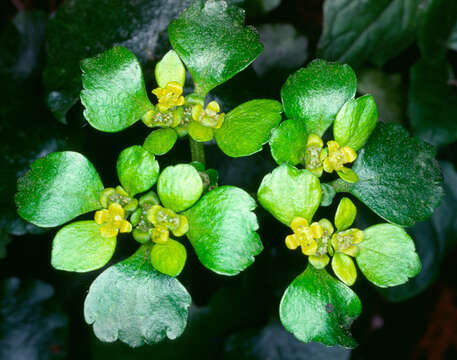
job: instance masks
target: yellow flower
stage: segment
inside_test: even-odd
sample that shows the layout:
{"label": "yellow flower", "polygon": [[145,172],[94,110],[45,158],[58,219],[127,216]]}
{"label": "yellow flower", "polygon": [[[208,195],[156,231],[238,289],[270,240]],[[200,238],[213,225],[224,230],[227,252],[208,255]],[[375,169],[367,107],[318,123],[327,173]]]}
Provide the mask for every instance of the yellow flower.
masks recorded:
{"label": "yellow flower", "polygon": [[172,81],[167,84],[165,88],[157,88],[152,91],[153,94],[157,96],[158,100],[157,109],[162,112],[166,111],[174,107],[184,105],[185,101],[184,97],[182,95],[183,91],[183,87],[177,82]]}
{"label": "yellow flower", "polygon": [[132,229],[132,225],[124,218],[125,214],[125,211],[119,203],[113,203],[109,205],[108,209],[100,210],[95,213],[94,219],[97,224],[102,225],[100,228],[100,232],[103,237],[109,238],[117,236],[119,232],[124,233],[129,233]]}
{"label": "yellow flower", "polygon": [[207,104],[206,109],[203,109],[203,105],[199,104],[194,105],[192,109],[192,116],[193,120],[197,122],[203,126],[217,129],[221,127],[222,125],[225,114],[220,112],[220,108],[219,104],[215,101],[211,101],[211,102]]}
{"label": "yellow flower", "polygon": [[344,166],[346,164],[352,163],[357,158],[357,154],[351,147],[347,146],[341,147],[336,141],[330,140],[332,141],[327,142],[328,155],[323,161],[323,168],[326,172],[331,173],[336,170],[338,174],[345,181],[353,183],[358,181],[358,177],[356,173],[351,169]]}
{"label": "yellow flower", "polygon": [[322,229],[322,236],[317,241],[318,246],[315,254],[309,256],[309,261],[316,269],[321,269],[326,267],[330,260],[328,253],[333,254],[331,246],[331,236],[334,232],[334,228],[332,224],[329,220],[324,218],[318,222]]}
{"label": "yellow flower", "polygon": [[295,217],[291,222],[290,226],[294,232],[294,234],[287,236],[285,240],[286,245],[289,249],[294,250],[299,246],[301,247],[301,250],[304,255],[312,255],[316,254],[318,247],[316,240],[322,237],[323,231],[322,227],[316,222],[315,222],[310,225],[306,219],[299,217]]}
{"label": "yellow flower", "polygon": [[172,231],[174,235],[179,237],[183,235],[189,230],[189,226],[188,221],[186,217],[182,215],[178,215],[170,209],[164,208],[159,205],[153,205],[147,212],[147,219],[156,227],[163,227]]}
{"label": "yellow flower", "polygon": [[308,135],[307,143],[305,149],[305,168],[307,169],[315,175],[319,177],[322,175],[323,169],[323,162],[327,155],[327,150],[323,148],[324,144],[320,136],[313,134]]}

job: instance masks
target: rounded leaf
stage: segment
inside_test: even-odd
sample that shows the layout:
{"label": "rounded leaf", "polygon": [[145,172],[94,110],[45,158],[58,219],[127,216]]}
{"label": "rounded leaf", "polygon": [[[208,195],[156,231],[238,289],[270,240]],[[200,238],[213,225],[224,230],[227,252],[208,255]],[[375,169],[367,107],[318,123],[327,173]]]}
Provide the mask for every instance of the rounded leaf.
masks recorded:
{"label": "rounded leaf", "polygon": [[110,267],[97,277],[90,287],[84,306],[84,313],[86,322],[93,325],[95,335],[102,341],[113,342],[118,339],[132,347],[137,347],[146,344],[158,343],[166,338],[175,339],[182,334],[186,325],[191,298],[187,291],[177,279],[163,274],[154,269],[148,260],[150,247],[144,245],[130,258]]}
{"label": "rounded leaf", "polygon": [[168,241],[163,244],[155,244],[152,248],[150,255],[151,265],[157,270],[164,274],[171,276],[178,276],[181,272],[185,264],[187,257],[187,253],[185,247],[181,243],[177,241],[172,239],[168,239]]}
{"label": "rounded leaf", "polygon": [[176,82],[183,86],[184,86],[186,72],[185,68],[176,52],[170,49],[164,56],[157,64],[155,68],[155,75],[156,81],[159,87],[165,88],[169,82]]}
{"label": "rounded leaf", "polygon": [[270,140],[270,147],[272,156],[278,165],[282,164],[283,162],[287,162],[292,165],[296,165],[303,161],[306,148],[306,144],[308,135],[306,130],[304,121],[297,119],[284,120],[276,129],[273,129]]}
{"label": "rounded leaf", "polygon": [[278,101],[262,99],[260,100],[251,100],[240,105],[226,114],[221,128],[215,131],[216,140],[218,145],[225,154],[232,157],[248,156],[261,150],[263,145],[269,140],[272,129],[276,127],[281,120],[282,106]]}
{"label": "rounded leaf", "polygon": [[156,183],[159,172],[159,165],[153,154],[141,146],[137,145],[123,150],[120,154],[117,161],[117,171],[120,182],[123,188],[132,196],[148,190]]}
{"label": "rounded leaf", "polygon": [[353,223],[356,217],[357,211],[356,207],[352,201],[349,198],[345,197],[341,199],[341,200],[337,208],[335,216],[335,220],[334,222],[337,230],[340,231],[345,230],[350,227]]}
{"label": "rounded leaf", "polygon": [[189,222],[189,230],[186,234],[196,252],[199,259],[205,267],[217,273],[225,275],[235,275],[242,271],[254,262],[254,257],[262,251],[263,247],[257,232],[258,226],[257,218],[253,211],[256,207],[255,200],[243,190],[232,186],[221,186],[205,194],[197,204],[184,213]]}
{"label": "rounded leaf", "polygon": [[358,266],[367,279],[371,282],[380,287],[397,286],[407,282],[409,278],[416,276],[421,271],[421,263],[418,255],[415,250],[414,242],[402,227],[390,224],[379,224],[370,227],[364,230],[364,239],[359,245],[359,252],[356,258]]}
{"label": "rounded leaf", "polygon": [[351,286],[355,283],[357,276],[357,271],[353,261],[350,256],[340,252],[336,252],[333,257],[331,265],[334,272],[337,277],[344,283],[349,286]]}
{"label": "rounded leaf", "polygon": [[344,105],[338,113],[334,122],[333,129],[334,139],[338,142],[340,146],[348,146],[357,151],[363,146],[375,128],[378,116],[378,112],[374,98],[370,95],[366,95],[356,99],[350,100],[344,104]]}
{"label": "rounded leaf", "polygon": [[156,130],[152,131],[145,140],[143,146],[145,149],[156,155],[162,155],[166,153],[172,149],[177,140],[178,136],[175,130],[170,128],[163,128]]}
{"label": "rounded leaf", "polygon": [[100,226],[93,221],[80,221],[64,226],[56,235],[53,241],[51,259],[51,263],[54,268],[61,270],[79,272],[88,272],[103,267],[111,258],[114,252],[116,245],[116,237],[106,238],[101,236],[100,230]]}
{"label": "rounded leaf", "polygon": [[319,342],[329,346],[341,346],[353,349],[357,344],[350,334],[350,327],[353,321],[361,314],[361,304],[359,298],[351,289],[327,273],[325,269],[317,270],[312,265],[308,265],[307,269],[292,282],[283,295],[280,306],[280,319],[286,329],[302,342]]}
{"label": "rounded leaf", "polygon": [[288,164],[282,164],[264,177],[258,191],[257,196],[259,203],[277,219],[288,226],[294,218],[298,216],[307,219],[310,223],[313,216],[319,206],[321,198],[321,189],[319,179],[306,169],[300,170]]}
{"label": "rounded leaf", "polygon": [[18,180],[18,191],[15,197],[19,215],[26,220],[38,226],[45,227],[52,227],[60,225],[82,214],[102,208],[98,198],[104,187],[98,174],[93,165],[81,154],[74,152],[55,152],[35,161],[28,172]]}
{"label": "rounded leaf", "polygon": [[306,68],[302,68],[290,76],[281,88],[281,96],[285,113],[288,118],[293,118],[303,120],[308,134],[312,133],[322,136],[326,129],[330,126],[338,112],[347,100],[352,99],[356,92],[356,76],[353,70],[347,65],[326,62],[325,60],[318,59],[311,62]]}
{"label": "rounded leaf", "polygon": [[146,90],[140,65],[134,54],[124,47],[115,47],[92,58],[82,60],[81,64],[83,89],[80,95],[82,104],[85,108],[84,116],[91,125],[98,130],[108,132],[118,132],[130,126],[154,107],[149,100]]}
{"label": "rounded leaf", "polygon": [[176,212],[179,212],[187,209],[196,203],[202,194],[203,190],[203,182],[197,170],[192,165],[184,164],[179,164],[175,166],[169,166],[160,174],[157,187],[158,194],[161,201],[164,206]]}

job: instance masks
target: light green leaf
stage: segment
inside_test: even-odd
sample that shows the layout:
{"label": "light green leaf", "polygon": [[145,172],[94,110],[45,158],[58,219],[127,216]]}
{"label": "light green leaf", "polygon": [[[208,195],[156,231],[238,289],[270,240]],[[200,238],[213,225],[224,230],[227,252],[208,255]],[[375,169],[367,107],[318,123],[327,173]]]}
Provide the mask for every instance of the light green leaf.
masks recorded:
{"label": "light green leaf", "polygon": [[156,81],[159,87],[164,88],[170,82],[176,82],[183,86],[184,86],[185,80],[186,71],[179,57],[174,50],[169,50],[165,55],[157,64],[155,68],[155,75]]}
{"label": "light green leaf", "polygon": [[259,203],[277,219],[288,226],[295,217],[299,216],[305,218],[310,222],[320,203],[321,197],[321,189],[319,179],[306,169],[300,170],[288,164],[282,164],[264,177],[258,191],[257,195]]}
{"label": "light green leaf", "polygon": [[81,93],[81,101],[85,108],[84,115],[87,121],[96,129],[107,132],[118,132],[130,126],[137,121],[153,107],[147,95],[140,65],[134,54],[124,47],[116,47],[95,57],[83,60],[81,64],[83,89]]}
{"label": "light green leaf", "polygon": [[355,267],[354,263],[350,256],[344,253],[340,252],[336,252],[333,257],[331,265],[334,272],[337,277],[344,283],[349,286],[351,286],[355,283],[357,276],[357,271]]}
{"label": "light green leaf", "polygon": [[318,270],[309,264],[307,269],[290,284],[283,296],[280,306],[280,319],[285,328],[301,341],[306,342],[319,342],[329,346],[341,346],[349,348],[353,348],[357,345],[355,341],[350,335],[350,327],[354,319],[358,317],[361,311],[361,304],[359,298],[351,289],[335,278],[327,273],[326,269]]}
{"label": "light green leaf", "polygon": [[380,287],[386,287],[400,285],[408,281],[408,279],[417,275],[421,270],[421,263],[418,254],[416,253],[414,243],[404,229],[399,226],[390,224],[379,224],[370,227],[364,230],[364,239],[359,245],[359,252],[356,258],[359,267],[362,272],[369,281]]}
{"label": "light green leaf", "polygon": [[142,246],[133,256],[122,262],[110,267],[95,279],[90,288],[84,304],[85,321],[93,326],[95,334],[101,341],[112,342],[119,340],[133,347],[160,342],[165,338],[174,339],[181,335],[186,325],[191,298],[187,291],[176,278],[162,274],[153,268],[149,260],[150,247]]}
{"label": "light green leaf", "polygon": [[225,154],[232,157],[248,156],[261,150],[263,145],[269,140],[272,129],[276,127],[281,120],[282,107],[280,103],[274,100],[269,100],[263,99],[261,100],[251,100],[240,105],[226,114],[222,127],[215,131],[216,140],[218,145]]}
{"label": "light green leaf", "polygon": [[350,199],[344,196],[341,200],[337,208],[335,215],[335,220],[334,222],[337,230],[342,231],[348,229],[353,223],[356,217],[357,211],[356,207]]}
{"label": "light green leaf", "polygon": [[181,272],[185,264],[187,258],[187,254],[186,249],[181,243],[177,241],[172,239],[168,239],[167,243],[161,244],[155,244],[152,248],[150,255],[151,265],[157,270],[164,274],[171,276],[178,276]]}
{"label": "light green leaf", "polygon": [[189,8],[182,13],[180,17],[169,24],[169,37],[172,45],[189,70],[195,83],[197,93],[204,96],[212,89],[228,80],[245,68],[261,54],[263,47],[259,40],[259,36],[255,29],[244,26],[244,11],[224,1],[212,0],[205,1],[201,0],[196,0]]}
{"label": "light green leaf", "polygon": [[230,186],[221,186],[205,194],[197,204],[184,213],[189,222],[189,230],[186,234],[193,246],[200,260],[204,266],[217,273],[225,275],[236,275],[253,263],[254,257],[262,251],[263,247],[258,234],[256,232],[258,225],[256,216],[253,212],[256,206],[255,200],[241,189]]}
{"label": "light green leaf", "polygon": [[100,177],[92,164],[81,154],[74,152],[55,152],[34,162],[28,172],[18,180],[18,191],[15,197],[19,215],[26,220],[38,226],[45,227],[52,227],[60,225],[80,215],[100,208],[99,197],[103,187]]}
{"label": "light green leaf", "polygon": [[348,146],[357,151],[363,146],[375,128],[378,116],[377,108],[374,99],[371,95],[366,95],[353,100],[350,100],[341,108],[336,117],[333,128],[334,139],[338,142],[340,146]]}
{"label": "light green leaf", "polygon": [[102,237],[100,233],[100,226],[93,221],[80,221],[64,226],[56,235],[53,241],[51,259],[51,263],[54,268],[61,270],[79,272],[86,272],[94,270],[104,266],[111,258],[114,252],[116,245],[116,237],[106,238]]}
{"label": "light green leaf", "polygon": [[434,210],[439,204],[443,196],[442,177],[439,165],[435,159],[435,149],[430,145],[408,135],[407,131],[397,124],[388,124],[378,123],[376,128],[366,144],[359,153],[357,159],[352,168],[359,177],[359,181],[351,185],[349,191],[377,214],[389,222],[404,226],[411,226],[417,221],[422,221],[431,216]]}
{"label": "light green leaf", "polygon": [[166,153],[172,149],[177,140],[178,136],[175,130],[170,128],[164,128],[152,131],[145,140],[143,146],[145,149],[151,152],[156,155],[162,155]]}
{"label": "light green leaf", "polygon": [[356,68],[366,61],[370,61],[376,65],[381,66],[387,61],[398,54],[409,45],[415,38],[418,25],[421,22],[425,5],[421,0],[374,0],[370,1],[360,0],[326,0],[323,8],[324,16],[324,23],[323,32],[318,44],[320,56],[326,59],[343,63],[348,63]]}
{"label": "light green leaf", "polygon": [[283,162],[287,162],[292,165],[296,165],[303,161],[305,152],[308,134],[307,134],[304,121],[297,119],[284,120],[276,129],[273,129],[270,140],[270,147],[272,156],[278,165],[282,164]]}
{"label": "light green leaf", "polygon": [[184,164],[179,164],[174,166],[167,166],[161,174],[158,181],[157,190],[161,201],[164,206],[178,212],[182,211],[187,209],[196,203],[200,197],[203,191],[203,182],[197,170],[192,165]]}
{"label": "light green leaf", "polygon": [[356,76],[353,70],[347,65],[343,65],[335,63],[329,63],[323,60],[318,59],[311,62],[306,68],[302,68],[290,76],[281,88],[281,96],[285,113],[288,118],[294,118],[304,120],[307,133],[312,133],[322,136],[326,129],[330,126],[338,112],[345,102],[354,97],[356,90]]}
{"label": "light green leaf", "polygon": [[159,165],[153,154],[141,146],[136,145],[123,150],[120,154],[117,161],[117,171],[121,185],[128,192],[130,196],[149,190],[156,182],[159,174]]}

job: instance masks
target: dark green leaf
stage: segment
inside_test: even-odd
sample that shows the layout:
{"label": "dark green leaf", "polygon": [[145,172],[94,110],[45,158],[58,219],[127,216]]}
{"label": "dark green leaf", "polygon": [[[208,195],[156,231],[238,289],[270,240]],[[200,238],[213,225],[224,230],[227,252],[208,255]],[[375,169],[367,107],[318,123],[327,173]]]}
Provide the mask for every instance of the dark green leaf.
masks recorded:
{"label": "dark green leaf", "polygon": [[255,29],[244,26],[244,11],[223,1],[213,0],[196,0],[188,9],[181,14],[179,18],[171,22],[168,28],[171,43],[174,49],[179,55],[190,72],[195,83],[196,92],[204,96],[212,89],[228,80],[245,68],[261,54],[263,47],[259,40],[259,36]]}
{"label": "dark green leaf", "polygon": [[172,149],[177,140],[178,136],[175,130],[170,128],[163,128],[156,130],[152,131],[145,140],[143,146],[145,149],[157,155],[162,155],[166,153]]}
{"label": "dark green leaf", "polygon": [[123,47],[116,47],[95,57],[83,60],[81,64],[83,89],[81,93],[81,101],[85,108],[84,115],[87,121],[95,128],[101,131],[112,132],[118,132],[130,126],[146,114],[153,106],[149,100],[146,91],[140,65],[135,55]]}
{"label": "dark green leaf", "polygon": [[321,197],[321,189],[319,179],[306,169],[300,170],[288,164],[282,164],[264,177],[258,191],[257,197],[260,204],[277,219],[288,226],[295,217],[301,217],[305,218],[310,222],[320,203]]}
{"label": "dark green leaf", "polygon": [[157,188],[158,194],[163,205],[177,212],[179,212],[187,209],[196,203],[200,197],[203,191],[203,182],[197,170],[192,165],[184,164],[179,164],[174,166],[167,166],[161,174],[158,181]]}
{"label": "dark green leaf", "polygon": [[140,0],[136,1],[114,0],[66,0],[59,7],[55,15],[50,21],[47,39],[48,43],[47,64],[44,75],[44,82],[47,95],[47,103],[56,118],[65,123],[66,113],[78,99],[81,88],[81,76],[79,66],[80,60],[90,57],[109,49],[116,45],[125,46],[135,54],[143,65],[154,61],[164,55],[169,49],[169,44],[167,40],[167,24],[190,4],[191,0]]}
{"label": "dark green leaf", "polygon": [[186,325],[189,307],[191,303],[191,297],[177,279],[160,273],[152,267],[149,258],[150,247],[142,246],[133,256],[122,262],[110,267],[95,279],[90,288],[85,301],[84,310],[86,322],[93,325],[95,334],[101,341],[112,342],[119,340],[133,347],[160,342],[165,338],[174,339],[181,335]]}
{"label": "dark green leaf", "polygon": [[327,273],[326,269],[318,270],[309,264],[307,269],[292,282],[284,294],[280,306],[280,316],[282,325],[298,339],[304,342],[316,341],[329,346],[339,345],[350,348],[356,347],[356,342],[350,335],[350,327],[354,319],[358,317],[361,311],[361,304],[359,298],[351,289],[335,278]]}
{"label": "dark green leaf", "polygon": [[371,282],[380,287],[387,287],[400,285],[408,281],[408,279],[417,275],[421,270],[421,262],[415,250],[414,243],[404,229],[399,226],[390,224],[379,224],[370,227],[364,230],[364,239],[358,246],[360,251],[356,257],[358,266],[367,279]]}
{"label": "dark green leaf", "polygon": [[347,65],[331,63],[319,59],[313,61],[305,68],[301,68],[287,79],[281,89],[281,96],[285,113],[288,118],[294,118],[304,120],[306,129],[308,133],[314,133],[321,136],[334,120],[337,113],[346,101],[354,97],[356,90],[356,76],[353,70]]}
{"label": "dark green leaf", "polygon": [[206,194],[196,205],[184,213],[189,222],[189,230],[186,234],[193,246],[202,264],[214,272],[225,275],[235,275],[242,271],[254,262],[254,256],[258,255],[263,249],[259,236],[256,232],[258,225],[256,216],[253,212],[256,206],[255,200],[243,190],[230,186],[223,186],[215,189]]}
{"label": "dark green leaf", "polygon": [[263,145],[269,140],[272,129],[276,127],[281,120],[282,107],[279,102],[272,100],[261,99],[263,100],[252,100],[242,104],[226,114],[222,127],[215,131],[216,140],[218,145],[225,154],[232,157],[248,156],[261,150]]}
{"label": "dark green leaf", "polygon": [[282,122],[279,127],[273,130],[271,135],[270,142],[271,153],[273,157],[278,165],[282,164],[283,162],[287,162],[292,165],[297,165],[303,161],[305,152],[308,134],[307,134],[304,121],[296,119],[290,119]]}
{"label": "dark green leaf", "polygon": [[159,173],[159,165],[153,154],[141,146],[137,145],[125,149],[121,152],[117,161],[117,171],[121,185],[131,196],[147,191],[156,183]]}
{"label": "dark green leaf", "polygon": [[411,138],[405,129],[396,124],[387,124],[379,123],[366,144],[361,150],[353,167],[359,178],[358,182],[352,185],[349,191],[377,214],[389,222],[404,226],[411,226],[417,221],[422,221],[430,217],[441,201],[443,194],[443,190],[441,186],[442,177],[438,162],[434,159],[435,151],[433,147],[415,138]]}
{"label": "dark green leaf", "polygon": [[30,171],[18,180],[18,192],[15,197],[19,215],[29,222],[42,227],[52,227],[60,225],[80,215],[100,208],[99,198],[103,185],[97,172],[91,163],[81,154],[74,152],[55,152],[32,163]]}
{"label": "dark green leaf", "polygon": [[383,65],[386,61],[395,56],[408,46],[414,40],[417,28],[423,15],[423,5],[421,0],[379,0],[375,1],[353,0],[327,0],[324,4],[324,30],[319,42],[320,55],[326,59],[349,64],[356,67],[368,61],[379,66]]}
{"label": "dark green leaf", "polygon": [[439,61],[433,64],[428,63],[423,60],[419,60],[410,70],[409,98],[408,111],[414,133],[423,140],[437,146],[445,145],[453,142],[457,140],[457,123],[454,118],[457,111],[457,90],[453,84],[453,77],[450,65],[445,60]]}
{"label": "dark green leaf", "polygon": [[100,226],[93,221],[80,221],[64,226],[56,235],[53,241],[51,263],[54,268],[61,270],[79,272],[88,272],[103,267],[111,258],[114,252],[116,245],[116,237],[108,238],[101,237]]}

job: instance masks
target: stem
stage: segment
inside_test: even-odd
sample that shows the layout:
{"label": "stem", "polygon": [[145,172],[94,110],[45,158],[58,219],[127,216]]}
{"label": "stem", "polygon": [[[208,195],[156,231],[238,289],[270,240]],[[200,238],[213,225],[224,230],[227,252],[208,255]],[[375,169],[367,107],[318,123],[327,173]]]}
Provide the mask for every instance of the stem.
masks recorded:
{"label": "stem", "polygon": [[189,141],[191,153],[191,157],[192,161],[197,161],[201,163],[206,166],[204,147],[203,143],[199,142],[196,141],[189,137]]}
{"label": "stem", "polygon": [[345,192],[349,192],[350,188],[351,188],[351,184],[339,178],[335,180],[328,183],[329,185],[333,187],[334,190],[338,193]]}

